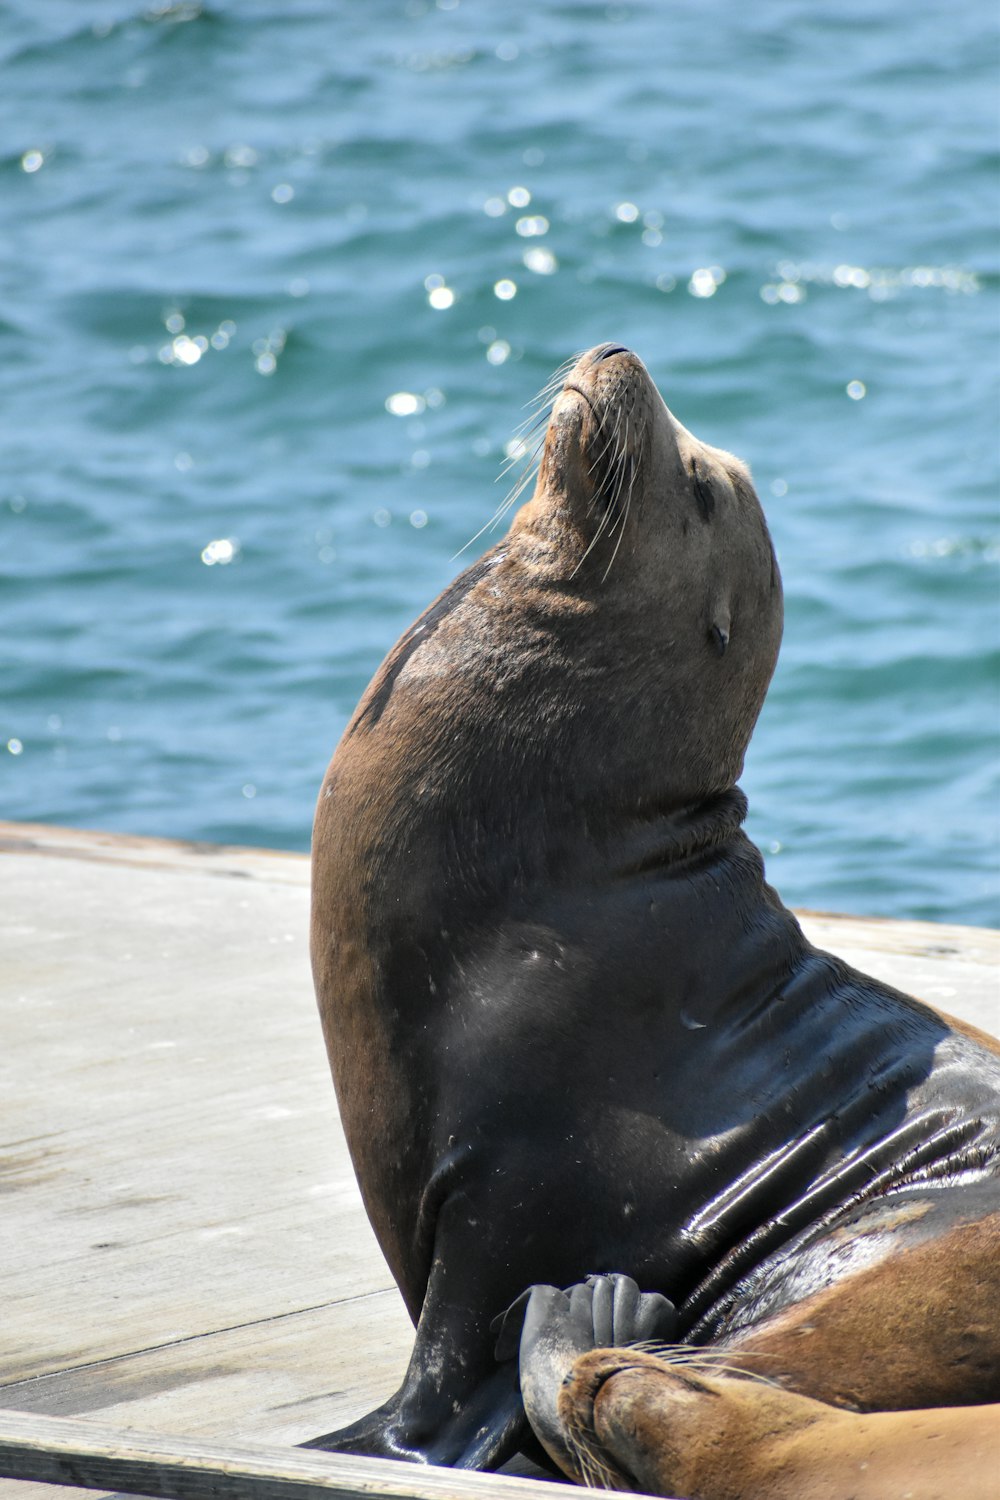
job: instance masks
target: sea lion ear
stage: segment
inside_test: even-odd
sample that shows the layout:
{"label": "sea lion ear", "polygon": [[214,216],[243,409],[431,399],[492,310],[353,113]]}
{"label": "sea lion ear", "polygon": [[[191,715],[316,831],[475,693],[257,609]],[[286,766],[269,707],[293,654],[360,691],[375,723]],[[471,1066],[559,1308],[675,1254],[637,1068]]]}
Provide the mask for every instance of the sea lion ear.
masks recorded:
{"label": "sea lion ear", "polygon": [[712,614],[708,632],[709,638],[716,652],[720,657],[724,655],[729,643],[731,622],[728,609],[718,607]]}

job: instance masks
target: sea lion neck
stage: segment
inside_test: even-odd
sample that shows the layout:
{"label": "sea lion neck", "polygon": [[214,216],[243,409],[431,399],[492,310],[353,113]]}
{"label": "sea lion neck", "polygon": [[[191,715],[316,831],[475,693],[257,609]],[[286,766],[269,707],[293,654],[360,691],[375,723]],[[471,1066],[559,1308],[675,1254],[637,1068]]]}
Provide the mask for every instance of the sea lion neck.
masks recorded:
{"label": "sea lion neck", "polygon": [[693,804],[659,807],[640,801],[630,814],[617,814],[605,849],[616,878],[624,879],[688,868],[692,860],[715,856],[722,847],[736,839],[745,839],[743,825],[747,812],[747,798],[740,788],[733,786]]}

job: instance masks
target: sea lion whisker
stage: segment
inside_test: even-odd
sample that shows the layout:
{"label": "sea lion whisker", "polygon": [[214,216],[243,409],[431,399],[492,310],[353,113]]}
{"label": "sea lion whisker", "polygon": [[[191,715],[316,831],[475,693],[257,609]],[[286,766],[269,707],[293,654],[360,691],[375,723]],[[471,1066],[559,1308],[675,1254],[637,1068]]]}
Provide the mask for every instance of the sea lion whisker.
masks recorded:
{"label": "sea lion whisker", "polygon": [[618,505],[621,487],[627,468],[629,474],[628,485],[624,505],[621,509],[619,520],[615,522],[619,527],[619,534],[610,560],[601,581],[606,581],[615,561],[625,533],[635,479],[635,466],[628,454],[628,436],[629,418],[627,414],[625,426],[625,437],[621,452],[622,457],[618,491],[615,497],[615,506]]}
{"label": "sea lion whisker", "polygon": [[[695,1356],[707,1359],[730,1360],[735,1352],[729,1349],[720,1349],[705,1345],[668,1342],[650,1340],[626,1346],[650,1353],[666,1360],[672,1360],[676,1357]],[[769,1357],[762,1351],[738,1351],[739,1359],[764,1358]]]}
{"label": "sea lion whisker", "polygon": [[566,1429],[567,1446],[574,1459],[587,1487],[609,1490],[616,1488],[615,1481],[609,1466],[604,1462],[589,1433],[577,1420],[571,1424],[567,1422]]}
{"label": "sea lion whisker", "polygon": [[629,465],[629,452],[628,448],[629,426],[631,418],[631,409],[625,411],[624,424],[624,434],[615,457],[614,466],[614,489],[610,504],[612,508],[617,507],[621,496],[626,471]]}
{"label": "sea lion whisker", "polygon": [[453,560],[460,556],[482,536],[497,525],[511,507],[519,498],[534,474],[539,450],[536,450],[523,473],[488,520],[479,529],[453,556]]}
{"label": "sea lion whisker", "polygon": [[[524,459],[529,449],[533,449],[531,456],[532,461],[538,454],[544,441],[544,434],[541,430],[548,422],[548,413],[542,413],[537,422],[522,435],[515,434],[511,442],[512,451],[508,453],[498,472],[495,482],[505,477],[513,467]],[[534,436],[541,432],[541,437]]]}
{"label": "sea lion whisker", "polygon": [[571,579],[576,577],[578,572],[599,542],[609,524],[611,514],[609,509],[605,507],[594,535],[570,575]]}
{"label": "sea lion whisker", "polygon": [[528,410],[528,414],[514,431],[518,433],[531,426],[544,414],[547,419],[556,398],[564,386],[566,375],[576,362],[576,356],[562,363],[534,396],[524,403],[522,410]]}
{"label": "sea lion whisker", "polygon": [[[630,487],[619,529],[619,534],[610,559],[602,576],[602,583],[606,582],[616,559],[625,531],[631,495],[631,485]],[[613,536],[614,526],[608,534]]]}
{"label": "sea lion whisker", "polygon": [[497,476],[497,480],[506,476],[512,466],[524,457],[525,464],[522,472],[491,516],[467,542],[453,554],[453,560],[460,556],[482,536],[497,525],[511,507],[520,497],[526,487],[536,473],[540,456],[544,446],[544,433],[535,442],[533,447],[527,455],[523,452],[513,454]]}
{"label": "sea lion whisker", "polygon": [[608,432],[606,418],[598,416],[598,435],[605,437],[604,446],[591,457],[590,464],[591,470],[598,466],[605,458],[609,451],[616,443],[622,417],[622,410],[618,408],[615,414],[615,423],[613,428]]}
{"label": "sea lion whisker", "polygon": [[539,398],[541,403],[525,417],[514,430],[513,438],[518,439],[527,433],[547,423],[550,418],[554,400],[552,393]]}
{"label": "sea lion whisker", "polygon": [[[573,579],[577,573],[614,521],[615,496],[608,497],[608,490],[612,485],[622,451],[617,442],[623,414],[620,406],[616,412],[615,427],[606,440],[604,447],[591,462],[589,466],[595,489],[595,494],[587,509],[588,516],[599,499],[604,500],[604,509],[594,535],[570,575]],[[616,456],[602,482],[598,469],[604,457],[614,447]]]}
{"label": "sea lion whisker", "polygon": [[614,478],[620,458],[620,446],[618,440],[618,428],[617,423],[615,430],[609,434],[602,449],[594,455],[589,464],[589,471],[594,484],[595,500],[600,500],[608,509],[614,485]]}
{"label": "sea lion whisker", "polygon": [[664,1358],[663,1362],[671,1368],[682,1369],[709,1376],[723,1376],[742,1379],[768,1385],[774,1388],[783,1389],[779,1382],[759,1371],[746,1370],[739,1366],[710,1360],[706,1361],[692,1357],[679,1359]]}
{"label": "sea lion whisker", "polygon": [[561,392],[564,387],[565,379],[568,369],[563,365],[551,379],[543,386],[530,403],[526,403],[526,406],[538,403],[546,403],[555,399]]}
{"label": "sea lion whisker", "polygon": [[756,1380],[774,1386],[779,1384],[761,1372],[747,1369],[733,1362],[735,1357],[740,1359],[769,1358],[766,1351],[749,1351],[745,1354],[727,1349],[716,1349],[702,1345],[663,1343],[656,1341],[644,1341],[637,1344],[625,1346],[655,1356],[671,1367],[688,1369],[707,1374],[716,1374]]}

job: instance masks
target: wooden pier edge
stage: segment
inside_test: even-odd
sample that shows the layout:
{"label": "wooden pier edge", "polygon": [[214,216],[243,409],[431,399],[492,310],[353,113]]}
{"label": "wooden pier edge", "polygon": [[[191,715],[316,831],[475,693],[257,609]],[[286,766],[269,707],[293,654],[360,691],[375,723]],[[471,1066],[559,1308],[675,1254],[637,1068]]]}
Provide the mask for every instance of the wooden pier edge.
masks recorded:
{"label": "wooden pier edge", "polygon": [[315,1496],[336,1494],[343,1500],[520,1500],[566,1500],[567,1486],[555,1482],[296,1449],[277,1445],[240,1447],[119,1428],[95,1421],[41,1416],[0,1409],[0,1477],[178,1500],[309,1500]]}

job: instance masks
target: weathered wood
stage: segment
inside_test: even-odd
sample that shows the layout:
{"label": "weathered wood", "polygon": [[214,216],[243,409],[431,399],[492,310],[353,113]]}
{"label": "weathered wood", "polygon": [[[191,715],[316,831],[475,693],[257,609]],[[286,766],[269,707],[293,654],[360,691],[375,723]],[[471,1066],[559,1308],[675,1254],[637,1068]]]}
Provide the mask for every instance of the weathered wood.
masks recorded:
{"label": "weathered wood", "polygon": [[95,1489],[117,1488],[128,1493],[186,1500],[311,1500],[314,1496],[335,1494],[346,1500],[565,1500],[566,1487],[553,1483],[348,1456],[296,1451],[279,1447],[241,1448],[117,1429],[100,1423],[32,1416],[0,1410],[0,1476]]}
{"label": "weathered wood", "polygon": [[0,1322],[0,1381],[21,1379],[392,1287],[366,1219],[343,1139],[311,992],[307,950],[308,865],[304,859],[261,856],[255,878],[235,873],[224,856],[205,854],[195,868],[170,866],[171,848],[154,847],[158,862],[135,865],[136,840],[126,841],[126,864],[117,860],[118,844],[95,843],[83,862],[78,834],[64,859],[30,850],[0,857],[4,1131],[0,1147],[0,1183],[17,1232],[4,1237],[4,1315]]}
{"label": "weathered wood", "polygon": [[38,1415],[89,1416],[124,1427],[140,1423],[162,1432],[195,1437],[202,1434],[237,1443],[281,1442],[291,1447],[323,1432],[343,1426],[378,1405],[402,1381],[414,1333],[394,1287],[391,1291],[331,1303],[326,1306],[66,1370],[0,1386],[0,1407]]}

